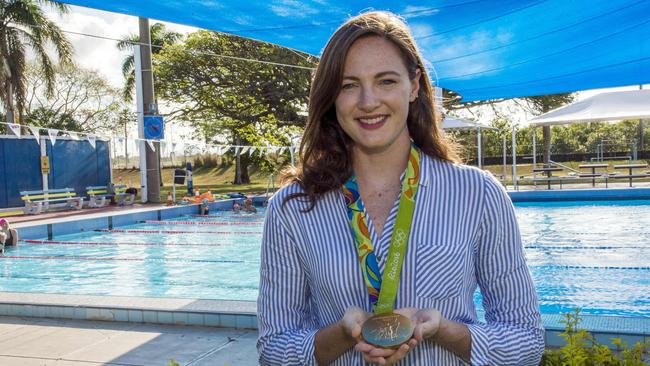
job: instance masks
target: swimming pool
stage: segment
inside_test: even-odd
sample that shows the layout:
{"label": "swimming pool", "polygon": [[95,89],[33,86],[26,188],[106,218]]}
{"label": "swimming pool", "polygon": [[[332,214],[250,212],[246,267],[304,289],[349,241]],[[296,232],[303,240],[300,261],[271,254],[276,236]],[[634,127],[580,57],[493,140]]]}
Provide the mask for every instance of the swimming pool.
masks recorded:
{"label": "swimming pool", "polygon": [[[244,215],[223,211],[206,218],[189,215],[163,221],[158,220],[106,230],[56,236],[53,240],[32,240],[10,249],[0,263],[0,291],[189,298],[244,300],[255,301],[257,294],[259,263],[259,244],[261,239],[264,210],[256,215]],[[516,209],[528,260],[539,294],[542,313],[566,312],[577,306],[586,314],[624,315],[650,317],[650,202],[646,201],[518,203]],[[475,300],[480,303],[478,292]]]}

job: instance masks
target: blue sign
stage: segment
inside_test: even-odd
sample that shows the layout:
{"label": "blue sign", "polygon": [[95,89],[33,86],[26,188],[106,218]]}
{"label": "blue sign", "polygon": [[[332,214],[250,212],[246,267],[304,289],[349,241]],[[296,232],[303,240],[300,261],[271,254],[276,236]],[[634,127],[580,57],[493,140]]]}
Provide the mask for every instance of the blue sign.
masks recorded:
{"label": "blue sign", "polygon": [[144,116],[144,138],[151,140],[159,140],[164,138],[164,124],[162,116]]}

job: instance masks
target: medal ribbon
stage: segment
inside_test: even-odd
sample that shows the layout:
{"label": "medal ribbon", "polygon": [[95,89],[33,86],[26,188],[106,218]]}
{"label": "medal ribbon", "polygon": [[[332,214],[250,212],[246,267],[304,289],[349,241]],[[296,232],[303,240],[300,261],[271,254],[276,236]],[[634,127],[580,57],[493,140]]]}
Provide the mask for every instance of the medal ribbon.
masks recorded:
{"label": "medal ribbon", "polygon": [[420,174],[420,152],[415,146],[411,145],[407,167],[403,180],[397,216],[391,239],[383,280],[378,265],[365,216],[363,206],[354,174],[345,182],[342,188],[348,210],[348,215],[352,235],[358,254],[363,276],[375,314],[388,313],[392,312],[395,300],[405,252],[410,231],[415,204],[414,199],[417,191]]}

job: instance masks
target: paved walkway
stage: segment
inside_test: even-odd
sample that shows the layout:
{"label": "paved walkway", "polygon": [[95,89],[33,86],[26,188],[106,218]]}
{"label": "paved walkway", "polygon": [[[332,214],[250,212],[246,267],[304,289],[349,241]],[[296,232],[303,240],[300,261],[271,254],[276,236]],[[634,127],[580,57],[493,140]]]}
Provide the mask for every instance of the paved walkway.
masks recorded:
{"label": "paved walkway", "polygon": [[257,330],[238,330],[225,328],[136,324],[129,323],[5,317],[0,316],[0,366],[68,366],[75,365],[166,366],[172,358],[182,366],[221,366],[254,365],[258,364],[256,346]]}

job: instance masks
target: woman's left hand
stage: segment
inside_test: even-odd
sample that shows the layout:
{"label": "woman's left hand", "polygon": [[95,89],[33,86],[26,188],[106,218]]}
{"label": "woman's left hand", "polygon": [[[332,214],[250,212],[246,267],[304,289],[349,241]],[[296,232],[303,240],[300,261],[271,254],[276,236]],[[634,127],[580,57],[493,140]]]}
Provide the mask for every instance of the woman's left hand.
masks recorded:
{"label": "woman's left hand", "polygon": [[442,321],[442,316],[439,310],[433,309],[402,308],[394,311],[407,317],[412,321],[415,327],[413,335],[413,338],[419,343],[426,339],[434,337],[440,328],[440,325]]}

